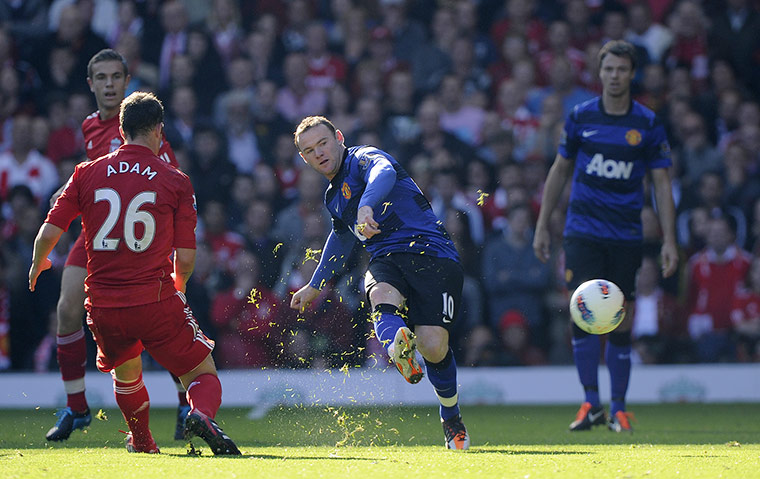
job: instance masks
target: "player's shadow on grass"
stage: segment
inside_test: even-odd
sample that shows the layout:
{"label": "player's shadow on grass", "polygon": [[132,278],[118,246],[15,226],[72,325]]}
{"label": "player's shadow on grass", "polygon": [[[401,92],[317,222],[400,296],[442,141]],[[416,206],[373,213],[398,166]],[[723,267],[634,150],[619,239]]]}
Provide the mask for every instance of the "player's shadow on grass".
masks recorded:
{"label": "player's shadow on grass", "polygon": [[560,455],[585,455],[590,454],[590,451],[551,451],[547,450],[511,449],[484,449],[474,448],[466,452],[466,454],[489,454],[493,453],[497,454],[516,455],[553,455],[551,456]]}
{"label": "player's shadow on grass", "polygon": [[209,452],[208,454],[204,453],[200,454],[190,454],[184,453],[180,454],[168,453],[161,453],[162,456],[168,456],[181,458],[183,457],[192,459],[199,458],[237,459],[249,459],[253,458],[262,459],[293,460],[340,460],[363,461],[379,461],[380,459],[373,457],[334,456],[299,456],[253,453],[246,453],[244,452],[240,455],[215,455]]}

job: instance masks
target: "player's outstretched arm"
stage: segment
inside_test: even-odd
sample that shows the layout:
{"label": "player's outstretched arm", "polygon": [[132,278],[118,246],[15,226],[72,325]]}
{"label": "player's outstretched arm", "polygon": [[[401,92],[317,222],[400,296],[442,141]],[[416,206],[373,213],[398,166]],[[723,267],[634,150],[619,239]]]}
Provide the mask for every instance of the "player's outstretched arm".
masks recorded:
{"label": "player's outstretched arm", "polygon": [[557,205],[560,196],[566,183],[572,172],[574,162],[568,160],[561,155],[557,154],[554,162],[548,173],[545,183],[542,198],[540,211],[536,226],[533,245],[534,253],[539,260],[545,263],[549,260],[551,253],[550,247],[551,245],[549,229],[549,220],[552,212]]}
{"label": "player's outstretched arm", "polygon": [[49,223],[43,223],[39,230],[36,238],[34,244],[32,262],[29,272],[29,290],[34,292],[37,280],[42,271],[50,268],[53,265],[48,257],[51,252],[59,240],[64,230]]}

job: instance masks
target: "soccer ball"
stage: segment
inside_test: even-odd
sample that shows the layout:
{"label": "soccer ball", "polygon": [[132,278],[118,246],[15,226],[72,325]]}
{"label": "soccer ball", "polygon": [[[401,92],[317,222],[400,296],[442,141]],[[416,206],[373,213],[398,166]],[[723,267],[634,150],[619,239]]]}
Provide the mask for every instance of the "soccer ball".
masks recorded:
{"label": "soccer ball", "polygon": [[625,298],[619,287],[612,282],[604,279],[594,279],[583,283],[573,293],[570,302],[570,311],[572,319],[579,328],[590,334],[606,334],[615,329],[622,321],[625,315]]}

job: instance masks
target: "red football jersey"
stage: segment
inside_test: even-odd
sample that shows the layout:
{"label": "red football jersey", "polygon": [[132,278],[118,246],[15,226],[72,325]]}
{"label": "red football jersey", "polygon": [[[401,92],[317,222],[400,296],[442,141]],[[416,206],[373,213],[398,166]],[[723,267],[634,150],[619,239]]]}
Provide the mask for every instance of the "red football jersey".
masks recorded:
{"label": "red football jersey", "polygon": [[158,302],[176,293],[172,278],[173,266],[169,258],[173,248],[195,248],[196,205],[192,186],[188,176],[162,161],[146,147],[129,144],[98,160],[80,163],[47,217],[46,221],[65,230],[77,215],[81,214],[88,260],[85,287],[90,304],[97,307],[126,307]]}
{"label": "red football jersey", "polygon": [[[123,143],[123,139],[120,133],[119,128],[120,124],[118,115],[104,121],[100,119],[99,110],[88,116],[82,123],[82,130],[85,146],[87,159],[91,161],[117,150]],[[159,152],[159,157],[176,168],[180,167],[179,166],[171,146],[163,135],[162,143]]]}

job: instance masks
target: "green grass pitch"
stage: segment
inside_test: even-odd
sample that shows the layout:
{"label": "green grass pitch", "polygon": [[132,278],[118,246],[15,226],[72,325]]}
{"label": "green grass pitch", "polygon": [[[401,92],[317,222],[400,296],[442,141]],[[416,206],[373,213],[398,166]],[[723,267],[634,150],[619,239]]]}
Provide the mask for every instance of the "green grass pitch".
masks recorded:
{"label": "green grass pitch", "polygon": [[105,410],[103,419],[95,419],[86,432],[77,431],[64,443],[47,443],[43,436],[55,421],[54,410],[0,410],[0,478],[104,479],[109,478],[225,478],[240,477],[288,479],[293,478],[524,478],[760,478],[760,404],[665,404],[630,406],[636,417],[633,434],[616,434],[598,426],[593,431],[573,433],[566,431],[578,406],[463,406],[463,416],[473,441],[471,450],[465,453],[445,450],[436,407],[342,408],[320,407],[275,409],[261,419],[247,419],[247,410],[226,408],[219,412],[217,420],[243,451],[243,457],[214,457],[200,439],[192,441],[197,454],[191,454],[185,441],[172,441],[174,410],[160,409],[151,410],[151,428],[163,454],[157,456],[127,453],[124,447],[124,422],[118,410]]}

